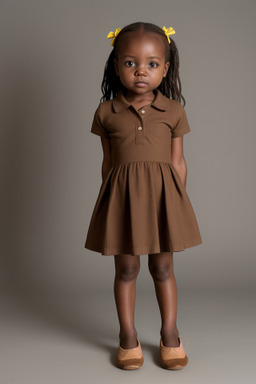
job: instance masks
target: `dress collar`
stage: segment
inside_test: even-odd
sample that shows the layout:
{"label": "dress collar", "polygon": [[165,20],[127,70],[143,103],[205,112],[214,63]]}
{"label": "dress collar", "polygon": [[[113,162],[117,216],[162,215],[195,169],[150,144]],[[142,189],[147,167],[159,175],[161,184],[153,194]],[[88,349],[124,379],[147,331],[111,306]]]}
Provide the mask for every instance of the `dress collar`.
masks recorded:
{"label": "dress collar", "polygon": [[[151,106],[161,111],[165,111],[168,108],[169,104],[169,99],[160,92],[161,91],[157,89],[153,92],[155,93],[155,98],[151,104]],[[123,93],[123,90],[120,90],[117,96],[113,100],[113,107],[115,112],[117,113],[121,112],[131,106],[131,103],[127,101]]]}

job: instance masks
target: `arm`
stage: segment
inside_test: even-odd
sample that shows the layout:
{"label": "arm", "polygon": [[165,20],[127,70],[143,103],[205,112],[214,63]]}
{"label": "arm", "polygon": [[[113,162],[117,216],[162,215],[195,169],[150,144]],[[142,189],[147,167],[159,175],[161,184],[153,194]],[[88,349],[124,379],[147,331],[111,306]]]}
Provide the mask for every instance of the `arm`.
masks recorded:
{"label": "arm", "polygon": [[111,158],[111,147],[109,138],[103,137],[101,137],[101,140],[103,152],[102,173],[102,181],[104,181],[107,174],[112,165]]}
{"label": "arm", "polygon": [[178,136],[180,137],[172,138],[171,143],[171,163],[172,163],[180,178],[185,188],[186,188],[187,168],[183,152],[183,136]]}

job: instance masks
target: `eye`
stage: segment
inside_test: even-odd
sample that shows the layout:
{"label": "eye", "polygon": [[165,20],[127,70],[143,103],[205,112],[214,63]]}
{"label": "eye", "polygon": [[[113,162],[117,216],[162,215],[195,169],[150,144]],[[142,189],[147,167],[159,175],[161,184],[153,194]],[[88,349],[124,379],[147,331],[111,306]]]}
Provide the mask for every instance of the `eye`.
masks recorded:
{"label": "eye", "polygon": [[130,60],[125,62],[125,66],[130,67],[134,66],[134,62]]}
{"label": "eye", "polygon": [[151,68],[155,68],[159,66],[160,65],[156,62],[152,61],[152,63],[151,61],[149,65]]}

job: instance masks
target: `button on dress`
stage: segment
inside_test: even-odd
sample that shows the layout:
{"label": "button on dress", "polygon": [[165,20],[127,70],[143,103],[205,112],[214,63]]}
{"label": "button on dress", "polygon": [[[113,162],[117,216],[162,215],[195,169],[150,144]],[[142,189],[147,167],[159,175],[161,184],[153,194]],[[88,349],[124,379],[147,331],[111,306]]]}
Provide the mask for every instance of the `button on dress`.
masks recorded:
{"label": "button on dress", "polygon": [[202,239],[194,210],[185,188],[177,172],[171,162],[171,139],[191,132],[184,107],[176,100],[168,99],[158,90],[154,90],[155,97],[151,105],[145,106],[137,110],[126,100],[124,93],[120,91],[114,99],[100,103],[94,115],[91,132],[95,134],[109,139],[111,147],[111,167],[101,185],[93,210],[89,225],[85,244],[85,248],[107,255],[127,254],[135,255],[182,251],[186,248],[202,244]]}

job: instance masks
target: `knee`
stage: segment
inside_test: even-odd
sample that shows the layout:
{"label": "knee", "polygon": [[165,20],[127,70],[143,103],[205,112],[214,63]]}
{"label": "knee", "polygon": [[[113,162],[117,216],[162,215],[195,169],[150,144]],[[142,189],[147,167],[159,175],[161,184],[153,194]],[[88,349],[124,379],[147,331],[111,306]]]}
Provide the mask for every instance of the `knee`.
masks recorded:
{"label": "knee", "polygon": [[135,265],[127,265],[129,266],[124,265],[120,266],[116,271],[116,274],[119,279],[125,282],[128,282],[133,280],[137,278],[139,272],[140,266],[137,264],[133,264]]}
{"label": "knee", "polygon": [[149,263],[149,270],[152,277],[154,281],[158,281],[163,282],[167,280],[171,277],[172,273],[172,271],[171,267],[169,263],[156,263],[158,264],[153,263]]}

